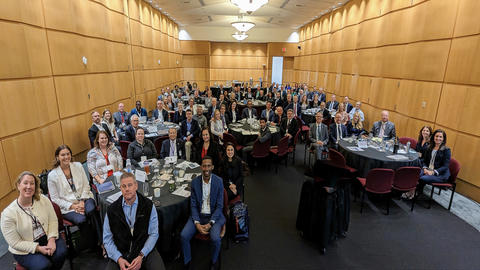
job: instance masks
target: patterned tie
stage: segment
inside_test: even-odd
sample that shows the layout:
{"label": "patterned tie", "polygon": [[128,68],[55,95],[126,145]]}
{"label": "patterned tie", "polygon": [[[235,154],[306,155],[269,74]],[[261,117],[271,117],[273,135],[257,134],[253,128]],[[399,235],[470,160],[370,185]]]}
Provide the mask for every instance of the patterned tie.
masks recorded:
{"label": "patterned tie", "polygon": [[320,140],[321,127],[322,126],[317,124],[317,135],[316,133],[317,137],[317,141]]}
{"label": "patterned tie", "polygon": [[174,141],[171,141],[170,154],[171,157],[175,155],[175,145]]}

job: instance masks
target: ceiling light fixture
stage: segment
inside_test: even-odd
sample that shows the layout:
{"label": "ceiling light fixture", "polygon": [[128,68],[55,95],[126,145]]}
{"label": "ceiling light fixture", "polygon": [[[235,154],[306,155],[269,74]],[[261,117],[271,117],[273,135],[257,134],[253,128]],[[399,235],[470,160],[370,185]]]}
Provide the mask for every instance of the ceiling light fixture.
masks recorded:
{"label": "ceiling light fixture", "polygon": [[232,4],[236,5],[238,7],[243,11],[249,14],[253,13],[255,11],[264,5],[268,3],[269,0],[230,0]]}
{"label": "ceiling light fixture", "polygon": [[242,32],[246,32],[255,26],[255,23],[244,21],[237,21],[239,22],[234,22],[230,24],[239,31]]}
{"label": "ceiling light fixture", "polygon": [[240,35],[237,31],[235,34],[232,34],[232,37],[239,41],[246,40],[244,39],[248,38],[248,34],[244,33],[246,32],[241,32]]}

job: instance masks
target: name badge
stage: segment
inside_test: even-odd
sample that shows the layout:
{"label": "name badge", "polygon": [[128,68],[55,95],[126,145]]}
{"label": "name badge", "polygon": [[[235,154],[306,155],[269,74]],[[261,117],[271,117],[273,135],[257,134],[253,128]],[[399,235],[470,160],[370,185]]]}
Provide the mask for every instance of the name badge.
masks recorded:
{"label": "name badge", "polygon": [[190,131],[187,131],[187,136],[191,135],[190,134]]}

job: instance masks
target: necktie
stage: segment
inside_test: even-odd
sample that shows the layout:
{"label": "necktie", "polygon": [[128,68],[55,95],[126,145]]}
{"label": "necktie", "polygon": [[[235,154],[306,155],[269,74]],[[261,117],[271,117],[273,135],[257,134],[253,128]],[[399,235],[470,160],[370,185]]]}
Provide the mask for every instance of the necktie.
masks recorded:
{"label": "necktie", "polygon": [[386,124],[382,123],[381,126],[379,134],[379,137],[382,138],[384,137],[385,125]]}
{"label": "necktie", "polygon": [[294,107],[294,115],[297,116],[297,105],[295,102]]}
{"label": "necktie", "polygon": [[124,123],[124,116],[122,112],[121,115],[121,122]]}
{"label": "necktie", "polygon": [[252,113],[251,109],[247,110],[249,111],[249,118],[252,118]]}
{"label": "necktie", "polygon": [[329,110],[332,110],[333,108],[333,102],[330,102]]}
{"label": "necktie", "polygon": [[340,126],[341,125],[337,124],[337,143],[341,138],[342,136]]}
{"label": "necktie", "polygon": [[317,124],[317,132],[316,137],[317,135],[317,141],[320,140],[321,127],[322,126]]}
{"label": "necktie", "polygon": [[173,141],[171,141],[170,152],[170,156],[174,156],[175,154],[175,142]]}

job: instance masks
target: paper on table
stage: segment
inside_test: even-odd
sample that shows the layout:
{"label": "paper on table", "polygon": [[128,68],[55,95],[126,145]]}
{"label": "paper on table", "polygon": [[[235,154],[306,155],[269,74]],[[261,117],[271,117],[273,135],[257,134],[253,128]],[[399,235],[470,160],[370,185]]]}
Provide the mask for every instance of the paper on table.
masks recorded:
{"label": "paper on table", "polygon": [[137,181],[141,182],[145,182],[147,177],[146,173],[144,172],[146,171],[139,170],[135,170],[135,177]]}
{"label": "paper on table", "polygon": [[403,155],[390,155],[386,157],[394,160],[408,160],[408,157]]}
{"label": "paper on table", "polygon": [[200,166],[200,165],[194,162],[190,162],[189,161],[188,166],[190,169],[194,169]]}
{"label": "paper on table", "polygon": [[362,148],[353,146],[348,146],[350,147],[345,147],[348,149],[352,151],[364,151]]}
{"label": "paper on table", "polygon": [[185,186],[182,186],[180,187],[173,192],[171,193],[174,195],[185,197],[190,197],[190,191],[185,190]]}
{"label": "paper on table", "polygon": [[177,161],[177,157],[175,156],[169,156],[171,157],[166,157],[165,160],[165,164],[169,164],[176,163]]}
{"label": "paper on table", "polygon": [[406,154],[406,151],[402,149],[400,149],[396,152],[399,154]]}
{"label": "paper on table", "polygon": [[111,203],[112,203],[118,199],[122,194],[120,190],[119,192],[113,194],[109,196],[108,196],[106,200]]}
{"label": "paper on table", "polygon": [[184,170],[188,167],[188,161],[184,161],[176,165],[176,169],[177,168]]}

